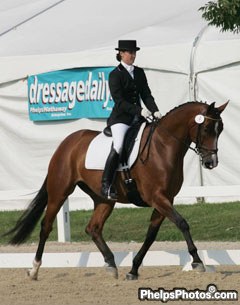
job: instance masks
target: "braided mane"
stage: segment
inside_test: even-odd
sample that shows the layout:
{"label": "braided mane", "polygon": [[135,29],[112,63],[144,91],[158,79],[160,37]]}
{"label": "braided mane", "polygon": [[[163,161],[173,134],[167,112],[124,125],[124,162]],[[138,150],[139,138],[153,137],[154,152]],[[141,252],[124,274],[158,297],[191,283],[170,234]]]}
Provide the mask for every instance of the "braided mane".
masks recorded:
{"label": "braided mane", "polygon": [[205,105],[209,104],[207,102],[197,101],[190,101],[186,102],[175,107],[169,111],[164,115],[164,117],[176,110],[186,105],[195,104],[207,104]]}

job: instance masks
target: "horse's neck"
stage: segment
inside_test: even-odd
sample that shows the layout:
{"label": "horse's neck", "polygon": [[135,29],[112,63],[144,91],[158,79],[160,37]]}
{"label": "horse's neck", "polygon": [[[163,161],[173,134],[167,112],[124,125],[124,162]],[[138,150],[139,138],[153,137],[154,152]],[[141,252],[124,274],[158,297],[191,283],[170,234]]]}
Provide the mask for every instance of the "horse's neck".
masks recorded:
{"label": "horse's neck", "polygon": [[176,138],[182,141],[187,141],[189,136],[189,124],[190,116],[182,115],[184,114],[180,112],[178,113],[172,113],[167,116],[163,120],[160,124],[160,129],[166,130],[168,134],[168,136],[171,136]]}
{"label": "horse's neck", "polygon": [[181,136],[182,133],[183,138],[187,132],[188,134],[189,128],[189,123],[192,118],[193,120],[195,116],[205,110],[206,106],[205,104],[199,102],[193,103],[194,102],[190,103],[187,103],[180,106],[174,109],[167,114],[163,119],[163,125],[171,131],[176,133],[176,135]]}
{"label": "horse's neck", "polygon": [[[163,142],[171,143],[171,145],[175,142],[176,149],[183,149],[185,154],[191,142],[190,135],[190,126],[189,122],[195,115],[201,111],[202,105],[197,104],[195,105],[189,104],[185,104],[173,110],[162,119],[159,125],[159,133],[161,137],[164,141]],[[186,145],[181,145],[184,143]]]}

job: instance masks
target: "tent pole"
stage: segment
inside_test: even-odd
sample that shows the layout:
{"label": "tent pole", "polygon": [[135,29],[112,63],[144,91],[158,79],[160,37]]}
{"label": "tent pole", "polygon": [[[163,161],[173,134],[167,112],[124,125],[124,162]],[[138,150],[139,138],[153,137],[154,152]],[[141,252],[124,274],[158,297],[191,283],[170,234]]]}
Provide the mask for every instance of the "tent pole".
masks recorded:
{"label": "tent pole", "polygon": [[196,101],[197,99],[197,74],[195,71],[195,61],[196,51],[199,45],[201,39],[203,35],[206,31],[208,29],[208,25],[205,26],[205,27],[201,29],[201,30],[195,38],[193,42],[192,48],[190,56],[190,65],[189,84],[189,95],[190,101]]}
{"label": "tent pole", "polygon": [[[190,65],[189,84],[189,100],[192,101],[196,102],[197,100],[198,93],[197,86],[197,73],[195,70],[195,60],[196,52],[202,37],[208,28],[208,25],[204,26],[195,38],[193,42],[193,44],[190,57]],[[200,186],[204,185],[203,173],[202,169],[200,155],[199,158],[199,182]],[[205,202],[205,198],[203,197],[197,197],[196,199],[198,203],[203,203]]]}

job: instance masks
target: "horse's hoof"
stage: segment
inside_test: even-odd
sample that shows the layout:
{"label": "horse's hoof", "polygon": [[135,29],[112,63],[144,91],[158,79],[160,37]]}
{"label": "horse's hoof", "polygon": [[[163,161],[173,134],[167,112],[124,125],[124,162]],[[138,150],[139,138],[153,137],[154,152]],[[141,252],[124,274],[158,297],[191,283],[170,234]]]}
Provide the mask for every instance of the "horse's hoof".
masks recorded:
{"label": "horse's hoof", "polygon": [[194,271],[201,272],[205,272],[206,270],[204,265],[202,264],[204,263],[192,263],[192,268]]}
{"label": "horse's hoof", "polygon": [[27,274],[31,280],[37,280],[38,274],[34,272],[33,271],[32,269],[28,269],[27,272]]}
{"label": "horse's hoof", "polygon": [[106,266],[106,268],[105,266],[106,270],[110,276],[111,276],[116,279],[118,279],[118,271],[116,267]]}
{"label": "horse's hoof", "polygon": [[126,279],[129,280],[137,280],[138,279],[138,275],[130,273],[127,273],[126,275]]}

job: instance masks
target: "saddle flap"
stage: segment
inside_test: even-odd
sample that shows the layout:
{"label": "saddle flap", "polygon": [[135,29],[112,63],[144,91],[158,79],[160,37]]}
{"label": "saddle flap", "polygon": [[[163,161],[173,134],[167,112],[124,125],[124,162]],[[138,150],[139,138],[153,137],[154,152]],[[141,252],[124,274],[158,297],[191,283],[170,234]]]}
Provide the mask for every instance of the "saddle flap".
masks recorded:
{"label": "saddle flap", "polygon": [[128,164],[128,160],[132,151],[134,147],[135,142],[137,138],[138,134],[139,131],[143,122],[142,121],[138,121],[140,122],[137,122],[128,129],[124,139],[123,147],[120,160],[122,164]]}

